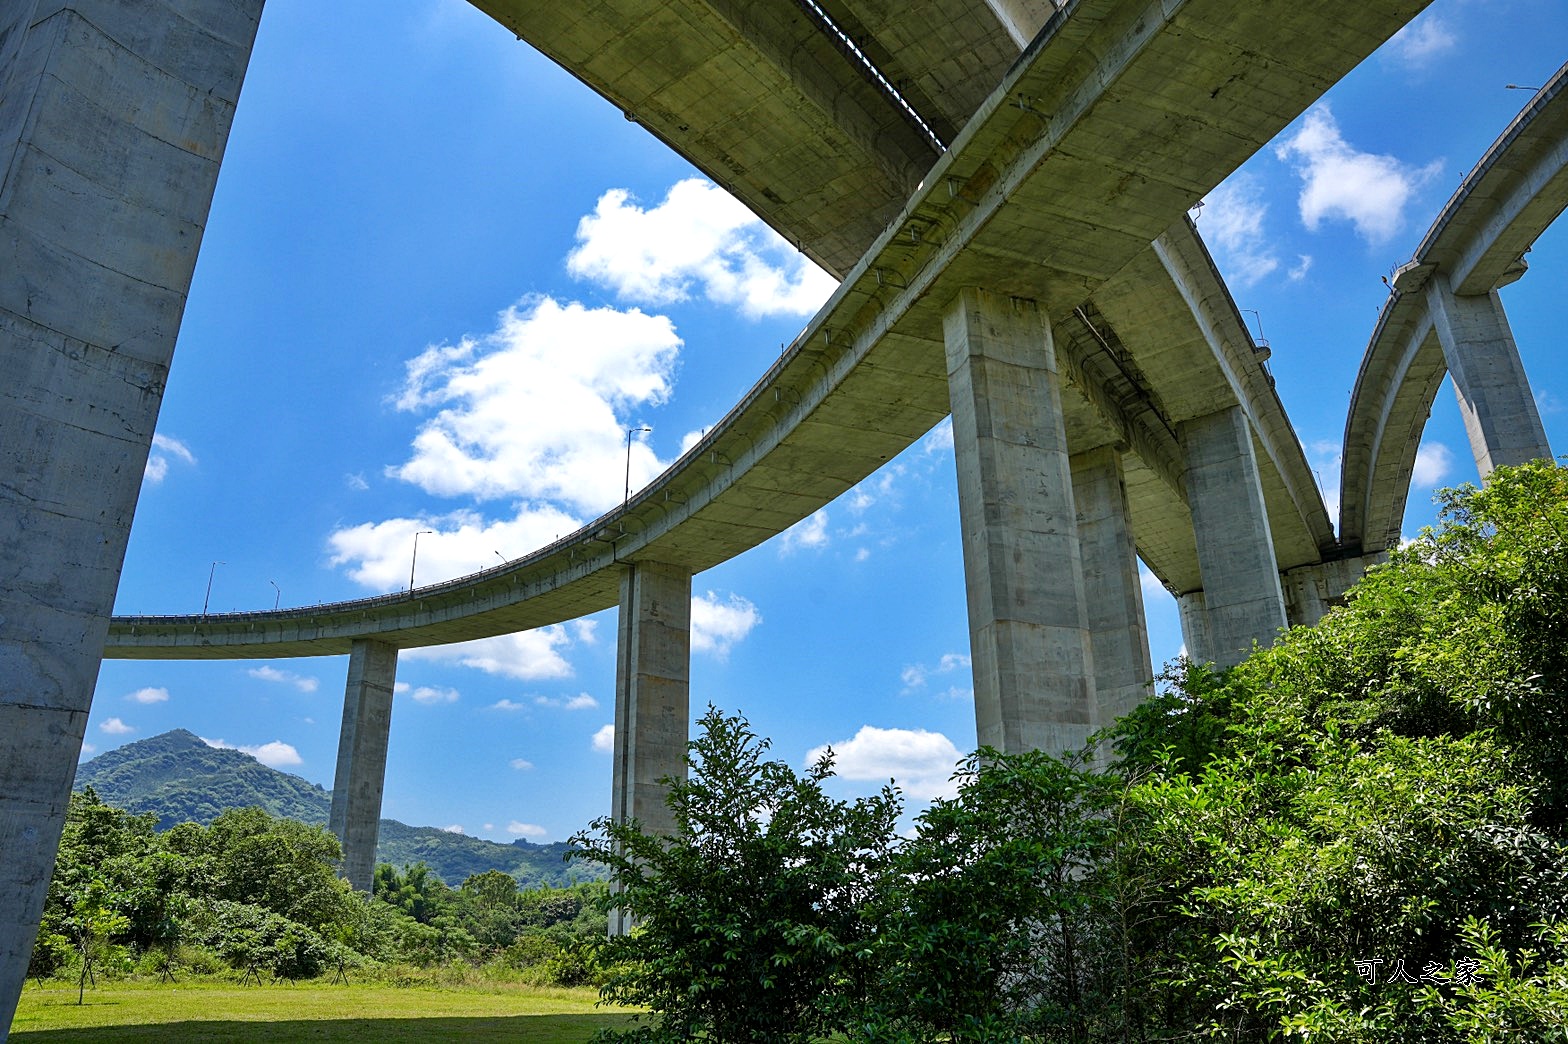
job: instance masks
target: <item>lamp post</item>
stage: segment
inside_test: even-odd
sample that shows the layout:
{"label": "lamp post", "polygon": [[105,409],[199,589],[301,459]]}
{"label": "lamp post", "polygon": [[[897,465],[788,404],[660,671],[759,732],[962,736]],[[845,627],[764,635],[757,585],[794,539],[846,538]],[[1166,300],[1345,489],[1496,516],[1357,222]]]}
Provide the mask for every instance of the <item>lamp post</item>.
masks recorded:
{"label": "lamp post", "polygon": [[415,575],[415,570],[417,563],[417,557],[418,537],[421,535],[433,535],[434,531],[417,531],[414,535],[413,553],[411,557],[410,580],[409,589],[411,593],[414,589]]}
{"label": "lamp post", "polygon": [[281,596],[281,590],[274,580],[269,580],[269,584],[271,584],[277,593],[275,597],[275,611],[279,607]]}
{"label": "lamp post", "polygon": [[629,500],[630,481],[629,477],[632,434],[639,432],[647,433],[652,431],[651,427],[641,426],[627,429],[626,438],[626,464],[625,487],[623,499],[623,508]]}
{"label": "lamp post", "polygon": [[226,562],[220,561],[213,561],[209,573],[209,580],[206,591],[202,613],[203,618],[207,615],[212,585],[216,567],[219,564],[226,564]]}

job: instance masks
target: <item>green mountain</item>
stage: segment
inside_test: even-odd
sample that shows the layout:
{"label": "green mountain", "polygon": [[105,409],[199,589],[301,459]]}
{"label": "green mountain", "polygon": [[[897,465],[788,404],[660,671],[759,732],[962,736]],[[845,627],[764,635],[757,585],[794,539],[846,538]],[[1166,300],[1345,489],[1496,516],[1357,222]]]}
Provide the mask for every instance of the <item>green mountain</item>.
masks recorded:
{"label": "green mountain", "polygon": [[[243,751],[211,747],[190,731],[177,729],[106,752],[78,767],[75,788],[92,787],[104,801],[138,814],[157,813],[162,829],[187,820],[205,824],[227,809],[256,805],[274,815],[322,825],[328,821],[331,793],[305,779],[267,767]],[[521,840],[508,845],[429,827],[416,827],[385,818],[380,823],[377,859],[400,867],[422,860],[446,883],[455,887],[470,875],[497,868],[514,876],[523,886],[560,885],[604,876],[594,866],[563,861],[568,846],[562,842],[540,845]]]}

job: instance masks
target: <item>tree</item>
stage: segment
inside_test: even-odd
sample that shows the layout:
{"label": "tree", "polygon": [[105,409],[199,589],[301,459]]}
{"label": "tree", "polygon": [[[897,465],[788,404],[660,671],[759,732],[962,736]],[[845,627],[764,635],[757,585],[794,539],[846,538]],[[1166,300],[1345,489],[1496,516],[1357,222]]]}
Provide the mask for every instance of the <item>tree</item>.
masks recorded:
{"label": "tree", "polygon": [[608,1002],[647,1006],[658,1018],[628,1035],[646,1041],[689,1041],[701,1035],[731,1043],[813,1040],[836,1029],[864,996],[874,975],[871,926],[864,917],[868,899],[886,872],[902,801],[890,786],[873,798],[844,802],[828,798],[821,785],[833,773],[831,752],[800,776],[783,762],[762,760],[769,747],[741,717],[727,717],[710,707],[688,749],[689,778],[665,780],[676,827],[672,837],[651,836],[635,821],[619,823],[603,817],[571,840],[579,855],[610,868],[614,904],[636,918],[636,931],[609,940],[601,959],[616,969],[600,994]]}

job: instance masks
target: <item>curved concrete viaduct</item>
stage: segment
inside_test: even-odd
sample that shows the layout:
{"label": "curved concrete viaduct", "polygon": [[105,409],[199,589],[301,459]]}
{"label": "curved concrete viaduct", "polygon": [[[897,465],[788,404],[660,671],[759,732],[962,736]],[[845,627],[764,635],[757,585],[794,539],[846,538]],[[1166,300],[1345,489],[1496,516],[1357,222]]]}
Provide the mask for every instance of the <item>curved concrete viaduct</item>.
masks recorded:
{"label": "curved concrete viaduct", "polygon": [[1562,66],[1472,168],[1422,240],[1412,260],[1398,270],[1357,376],[1345,433],[1341,501],[1341,541],[1349,550],[1376,553],[1398,545],[1418,444],[1443,376],[1452,374],[1477,467],[1483,479],[1497,465],[1552,455],[1497,290],[1521,277],[1527,269],[1524,254],[1568,204],[1568,65]]}
{"label": "curved concrete viaduct", "polygon": [[[613,812],[657,823],[658,777],[679,766],[685,741],[690,575],[772,535],[857,482],[950,411],[954,419],[980,740],[1008,748],[1069,746],[1137,693],[1148,672],[1132,542],[1173,590],[1190,595],[1193,645],[1226,662],[1285,622],[1280,570],[1316,567],[1335,552],[1326,517],[1253,344],[1184,212],[1425,4],[1419,0],[1267,6],[1228,0],[914,0],[801,0],[765,10],[733,0],[608,0],[563,6],[482,0],[481,5],[687,156],[845,281],[808,330],[707,439],[633,501],[572,538],[496,570],[400,596],[287,613],[116,622],[114,655],[298,655],[349,650],[350,670],[333,813],[351,880],[368,878],[398,648],[484,636],[621,605]],[[23,252],[0,267],[0,562],[0,853],[0,1026],[8,1022],[27,962],[82,737],[132,513],[194,258],[262,0],[54,0],[0,15],[0,78],[0,147],[3,249]],[[123,116],[126,93],[150,100]]]}

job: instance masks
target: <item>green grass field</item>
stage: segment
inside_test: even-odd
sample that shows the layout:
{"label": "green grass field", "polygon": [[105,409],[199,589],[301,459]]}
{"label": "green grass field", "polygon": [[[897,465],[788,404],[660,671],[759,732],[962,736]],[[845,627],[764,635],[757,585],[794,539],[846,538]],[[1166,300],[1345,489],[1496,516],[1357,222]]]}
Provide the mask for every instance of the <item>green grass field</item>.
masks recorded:
{"label": "green grass field", "polygon": [[596,1010],[594,990],[505,986],[446,989],[353,985],[349,986],[279,985],[241,987],[228,984],[112,985],[89,991],[79,1007],[75,987],[28,985],[22,995],[10,1040],[19,1044],[54,1044],[58,1042],[157,1042],[163,1044],[216,1041],[377,1043],[385,1041],[525,1041],[540,1044],[586,1041],[598,1028],[625,1024],[629,1016]]}

